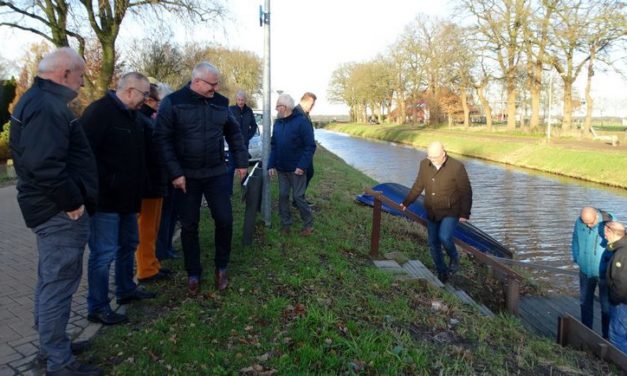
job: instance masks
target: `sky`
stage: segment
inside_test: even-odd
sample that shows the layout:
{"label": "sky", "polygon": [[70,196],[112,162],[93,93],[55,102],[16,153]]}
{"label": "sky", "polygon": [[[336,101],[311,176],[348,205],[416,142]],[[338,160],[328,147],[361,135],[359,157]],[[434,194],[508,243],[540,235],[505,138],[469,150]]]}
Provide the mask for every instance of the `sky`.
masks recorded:
{"label": "sky", "polygon": [[[364,61],[373,58],[395,42],[405,27],[421,13],[426,15],[445,18],[454,13],[446,1],[423,0],[271,0],[271,86],[274,94],[279,90],[292,95],[297,101],[305,90],[313,92],[319,97],[312,115],[336,115],[348,113],[344,105],[328,103],[327,90],[332,72],[343,63]],[[264,4],[264,0],[226,0],[230,15],[228,20],[221,25],[212,24],[177,26],[173,27],[173,36],[178,42],[199,41],[206,40],[229,47],[252,51],[262,58],[264,50],[264,30],[259,25],[259,6]],[[30,33],[0,28],[0,37],[3,42],[0,56],[10,60],[16,60],[25,53],[29,44],[39,40]],[[593,83],[594,93],[598,96],[614,97],[627,95],[627,82],[613,75],[597,74]],[[145,25],[130,20],[125,20],[117,47],[126,48],[147,29]],[[605,108],[606,113],[623,110],[623,116],[627,116],[627,105],[621,106],[626,100]]]}

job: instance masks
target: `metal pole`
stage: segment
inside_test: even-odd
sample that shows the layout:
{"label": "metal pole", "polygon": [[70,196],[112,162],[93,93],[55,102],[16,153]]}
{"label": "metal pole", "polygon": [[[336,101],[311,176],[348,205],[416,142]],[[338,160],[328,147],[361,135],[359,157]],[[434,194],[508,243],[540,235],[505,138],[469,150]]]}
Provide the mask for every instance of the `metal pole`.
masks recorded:
{"label": "metal pole", "polygon": [[268,167],[270,152],[271,130],[271,93],[270,54],[271,50],[270,45],[270,0],[265,0],[265,11],[260,13],[264,29],[264,59],[263,82],[263,90],[264,94],[263,105],[263,128],[262,143],[263,177],[262,200],[262,214],[265,225],[269,227],[271,224],[271,189],[270,178],[268,174]]}
{"label": "metal pole", "polygon": [[551,134],[552,118],[551,114],[552,106],[552,91],[553,77],[554,76],[550,75],[549,79],[549,83],[548,104],[548,112],[549,110],[548,117],[547,138],[547,143],[551,143]]}

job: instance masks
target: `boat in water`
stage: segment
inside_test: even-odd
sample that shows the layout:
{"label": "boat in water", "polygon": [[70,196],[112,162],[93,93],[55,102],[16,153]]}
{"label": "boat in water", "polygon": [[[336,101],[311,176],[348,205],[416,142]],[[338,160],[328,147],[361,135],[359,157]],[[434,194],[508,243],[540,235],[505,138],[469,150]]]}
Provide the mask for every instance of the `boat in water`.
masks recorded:
{"label": "boat in water", "polygon": [[[514,256],[510,250],[495,239],[468,221],[464,222],[460,222],[454,234],[454,237],[473,247],[482,252],[498,257],[511,259]],[[379,192],[396,203],[401,203],[411,189],[407,187],[396,183],[382,183],[372,187],[372,190]],[[407,207],[407,210],[413,213],[426,221],[427,217],[426,210],[423,203],[424,199],[422,194],[416,201]],[[370,206],[374,206],[374,197],[365,193],[356,196],[356,200],[361,203]],[[383,203],[382,210],[396,216],[407,217],[404,213]]]}

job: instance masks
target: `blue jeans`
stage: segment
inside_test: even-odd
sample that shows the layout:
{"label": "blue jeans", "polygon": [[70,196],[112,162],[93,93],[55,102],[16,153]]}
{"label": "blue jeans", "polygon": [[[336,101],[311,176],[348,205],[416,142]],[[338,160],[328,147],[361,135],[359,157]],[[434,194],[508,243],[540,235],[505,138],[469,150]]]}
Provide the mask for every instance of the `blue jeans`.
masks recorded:
{"label": "blue jeans", "polygon": [[173,246],[173,239],[176,222],[178,217],[177,202],[178,191],[174,189],[172,185],[168,183],[168,189],[167,194],[163,200],[161,217],[159,231],[157,238],[156,251],[156,256],[160,261],[172,258],[175,253]]}
{"label": "blue jeans", "polygon": [[[580,296],[581,316],[581,320],[583,324],[592,329],[594,320],[594,295],[597,285],[599,286],[599,297],[602,314],[609,314],[610,309],[609,296],[609,291],[606,280],[598,277],[589,277],[581,272],[579,273],[580,279]],[[603,333],[607,333],[607,328],[603,328]]]}
{"label": "blue jeans", "polygon": [[71,311],[72,295],[77,291],[82,273],[82,258],[89,234],[89,217],[86,213],[75,221],[70,219],[65,212],[61,212],[44,223],[34,228],[33,232],[37,235],[37,242],[39,258],[38,263],[38,276],[35,294],[34,314],[35,326],[38,330],[40,343],[40,352],[47,356],[47,371],[56,371],[75,360],[70,348],[71,341],[65,332]]}
{"label": "blue jeans", "polygon": [[609,339],[611,343],[627,355],[627,305],[623,304],[615,305],[610,305],[610,316]]}
{"label": "blue jeans", "polygon": [[439,221],[434,221],[428,220],[427,228],[428,230],[428,241],[430,252],[438,273],[448,273],[448,268],[444,260],[442,252],[442,246],[444,247],[448,255],[451,260],[459,258],[454,242],[453,235],[459,220],[457,217],[446,217]]}
{"label": "blue jeans", "polygon": [[133,280],[134,270],[134,255],[139,241],[137,217],[136,213],[125,214],[98,212],[91,218],[91,232],[89,238],[90,253],[88,263],[88,295],[87,300],[89,313],[101,312],[110,309],[109,300],[109,273],[111,264],[115,258],[115,279],[116,289],[115,293],[118,298],[122,298],[134,292],[137,287]]}
{"label": "blue jeans", "polygon": [[210,209],[215,226],[214,236],[215,252],[215,268],[223,269],[227,267],[229,260],[231,248],[233,219],[232,214],[231,200],[228,190],[229,178],[226,173],[218,176],[202,179],[186,178],[186,193],[179,192],[180,196],[180,202],[181,240],[183,248],[185,268],[189,276],[201,277],[202,273],[202,267],[200,259],[200,249],[198,228],[200,217],[200,207],[203,194]]}

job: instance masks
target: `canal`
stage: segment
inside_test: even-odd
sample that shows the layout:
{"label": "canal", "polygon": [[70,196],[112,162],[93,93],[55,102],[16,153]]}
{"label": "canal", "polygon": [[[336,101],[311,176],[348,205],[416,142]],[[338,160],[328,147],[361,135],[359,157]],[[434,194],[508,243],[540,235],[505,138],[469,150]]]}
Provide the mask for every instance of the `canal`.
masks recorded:
{"label": "canal", "polygon": [[[570,270],[577,270],[572,261],[570,247],[574,222],[583,206],[592,206],[612,212],[620,221],[627,221],[627,190],[620,189],[498,164],[455,156],[466,164],[473,190],[473,204],[471,222],[512,250],[515,259]],[[418,164],[426,155],[424,151],[392,143],[361,139],[334,132],[318,129],[315,137],[321,145],[341,158],[346,162],[379,182],[394,182],[410,186],[416,177]],[[551,272],[533,271],[536,280],[550,289],[576,294],[578,290],[578,277],[556,274]]]}

